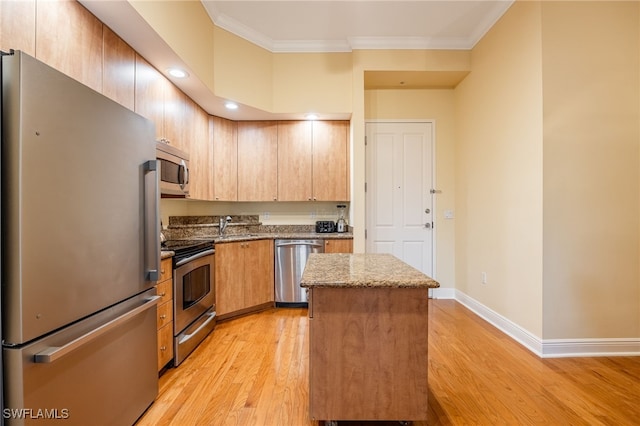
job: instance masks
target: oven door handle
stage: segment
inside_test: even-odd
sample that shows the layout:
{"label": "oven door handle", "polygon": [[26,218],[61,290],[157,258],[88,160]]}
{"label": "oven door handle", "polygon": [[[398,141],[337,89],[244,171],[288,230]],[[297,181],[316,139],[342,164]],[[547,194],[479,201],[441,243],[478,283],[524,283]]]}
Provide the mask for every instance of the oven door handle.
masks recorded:
{"label": "oven door handle", "polygon": [[215,253],[215,249],[210,249],[205,251],[201,252],[189,257],[176,262],[176,267],[182,266],[183,265],[189,262],[193,261],[202,257],[210,255]]}
{"label": "oven door handle", "polygon": [[214,311],[203,315],[210,317],[205,321],[193,332],[189,334],[185,335],[179,340],[178,344],[182,344],[190,339],[195,336],[210,323],[216,318],[216,312]]}

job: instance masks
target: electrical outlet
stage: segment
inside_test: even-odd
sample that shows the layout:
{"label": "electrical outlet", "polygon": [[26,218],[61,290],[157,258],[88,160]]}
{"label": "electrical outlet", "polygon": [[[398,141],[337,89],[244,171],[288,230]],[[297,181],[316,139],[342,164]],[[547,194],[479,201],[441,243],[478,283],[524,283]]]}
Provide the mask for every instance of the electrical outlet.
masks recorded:
{"label": "electrical outlet", "polygon": [[270,217],[270,213],[268,212],[264,212],[263,214],[263,218],[264,220],[268,220]]}
{"label": "electrical outlet", "polygon": [[311,219],[315,219],[317,217],[317,213],[314,211],[315,212],[311,212],[310,215]]}
{"label": "electrical outlet", "polygon": [[483,284],[487,284],[487,274],[486,272],[482,272],[481,275],[481,283]]}

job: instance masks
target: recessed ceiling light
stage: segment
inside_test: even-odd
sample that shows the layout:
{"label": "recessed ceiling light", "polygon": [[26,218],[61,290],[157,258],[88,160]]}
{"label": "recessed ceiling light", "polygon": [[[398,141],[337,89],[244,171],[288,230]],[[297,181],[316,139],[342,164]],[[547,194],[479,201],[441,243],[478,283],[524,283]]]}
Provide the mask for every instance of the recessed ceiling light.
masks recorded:
{"label": "recessed ceiling light", "polygon": [[169,74],[174,77],[179,78],[184,78],[188,77],[189,74],[185,71],[181,69],[177,68],[170,68],[168,71]]}
{"label": "recessed ceiling light", "polygon": [[310,113],[306,115],[306,119],[309,120],[317,120],[319,118],[317,114],[311,113]]}
{"label": "recessed ceiling light", "polygon": [[236,103],[232,102],[226,102],[225,105],[226,108],[230,110],[234,110],[238,109],[238,105]]}

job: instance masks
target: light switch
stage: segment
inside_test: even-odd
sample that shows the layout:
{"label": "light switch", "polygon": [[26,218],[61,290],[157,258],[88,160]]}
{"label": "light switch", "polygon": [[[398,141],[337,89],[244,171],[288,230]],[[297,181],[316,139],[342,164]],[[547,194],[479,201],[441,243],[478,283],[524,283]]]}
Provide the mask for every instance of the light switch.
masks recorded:
{"label": "light switch", "polygon": [[454,214],[453,210],[445,210],[444,213],[444,218],[447,219],[452,219],[454,218]]}

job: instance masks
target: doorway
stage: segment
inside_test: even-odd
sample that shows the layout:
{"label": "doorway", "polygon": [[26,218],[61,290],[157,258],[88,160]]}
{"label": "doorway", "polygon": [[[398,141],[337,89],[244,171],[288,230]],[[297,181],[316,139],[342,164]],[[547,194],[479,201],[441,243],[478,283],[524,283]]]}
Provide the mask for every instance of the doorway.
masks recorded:
{"label": "doorway", "polygon": [[433,277],[434,253],[434,233],[433,224],[434,198],[432,192],[434,185],[434,122],[378,121],[366,122],[365,134],[366,138],[366,232],[366,253],[390,253],[429,276]]}

